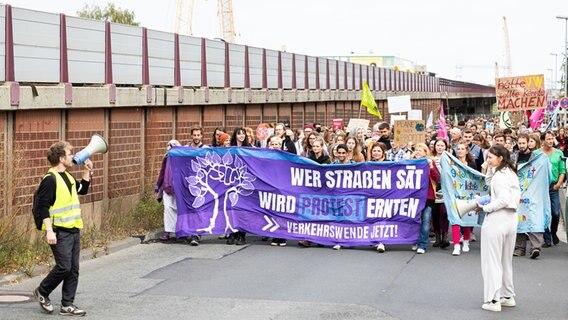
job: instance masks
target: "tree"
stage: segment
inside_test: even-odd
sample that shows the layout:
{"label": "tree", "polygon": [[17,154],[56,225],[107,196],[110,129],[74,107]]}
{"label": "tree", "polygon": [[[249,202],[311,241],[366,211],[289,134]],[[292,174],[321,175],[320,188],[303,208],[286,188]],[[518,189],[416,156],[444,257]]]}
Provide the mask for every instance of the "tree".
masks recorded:
{"label": "tree", "polygon": [[94,5],[90,6],[87,4],[79,11],[77,13],[79,17],[98,20],[108,21],[118,23],[131,25],[135,26],[139,26],[140,23],[135,21],[135,16],[134,12],[127,9],[122,10],[119,6],[118,8],[112,3],[108,3],[106,7],[102,9],[99,5]]}

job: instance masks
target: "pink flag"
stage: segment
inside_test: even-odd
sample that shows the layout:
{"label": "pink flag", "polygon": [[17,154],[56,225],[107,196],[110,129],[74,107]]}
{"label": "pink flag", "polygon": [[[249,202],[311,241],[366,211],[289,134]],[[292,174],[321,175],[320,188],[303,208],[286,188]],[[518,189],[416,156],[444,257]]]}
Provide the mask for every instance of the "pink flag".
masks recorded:
{"label": "pink flag", "polygon": [[437,137],[440,138],[444,138],[442,139],[448,140],[448,134],[446,124],[446,118],[445,118],[443,105],[441,102],[440,111],[440,118],[438,121],[438,127],[439,125]]}
{"label": "pink flag", "polygon": [[535,130],[539,128],[542,123],[544,118],[544,114],[545,108],[539,108],[541,109],[536,109],[532,114],[529,119],[529,122],[531,129]]}

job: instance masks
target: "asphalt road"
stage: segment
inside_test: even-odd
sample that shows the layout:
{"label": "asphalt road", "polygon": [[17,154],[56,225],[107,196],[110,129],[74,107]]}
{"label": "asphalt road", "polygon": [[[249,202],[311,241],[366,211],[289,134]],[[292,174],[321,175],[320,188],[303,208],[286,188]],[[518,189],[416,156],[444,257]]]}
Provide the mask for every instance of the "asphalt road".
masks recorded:
{"label": "asphalt road", "polygon": [[[228,246],[213,237],[206,237],[200,246],[194,247],[184,244],[138,244],[100,258],[82,262],[76,304],[88,311],[87,318],[99,319],[369,319],[568,319],[568,305],[566,297],[568,247],[565,242],[544,250],[537,261],[522,256],[514,258],[514,276],[518,306],[496,314],[482,310],[482,282],[480,269],[479,242],[472,243],[472,251],[455,258],[450,251],[430,247],[425,255],[418,255],[411,251],[409,246],[391,246],[381,255],[368,246],[336,251],[329,248],[299,248],[294,240],[286,247],[272,247],[257,237],[249,237],[249,243],[246,247]],[[36,301],[18,303],[0,303],[0,319],[48,319],[52,317],[42,313]],[[29,295],[43,277],[35,277],[19,283],[0,287],[0,295]],[[59,308],[60,292],[58,288],[51,297],[55,307]]]}

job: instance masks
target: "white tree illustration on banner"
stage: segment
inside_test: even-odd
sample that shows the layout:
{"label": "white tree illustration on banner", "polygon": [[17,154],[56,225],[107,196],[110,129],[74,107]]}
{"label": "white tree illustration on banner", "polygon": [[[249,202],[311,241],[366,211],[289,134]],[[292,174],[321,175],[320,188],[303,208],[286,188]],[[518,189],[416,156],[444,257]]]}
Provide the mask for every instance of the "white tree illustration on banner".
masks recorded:
{"label": "white tree illustration on banner", "polygon": [[195,198],[192,204],[193,208],[200,208],[205,202],[205,197],[208,193],[212,195],[214,199],[214,206],[213,213],[208,227],[196,230],[212,233],[219,211],[219,200],[220,194],[214,191],[209,183],[210,179],[222,183],[228,188],[223,195],[223,210],[226,224],[225,233],[238,231],[232,225],[227,210],[227,201],[228,199],[233,207],[238,203],[239,195],[246,196],[252,194],[255,189],[252,182],[256,180],[256,177],[249,173],[247,167],[239,157],[235,155],[234,157],[228,152],[221,158],[218,153],[208,152],[205,157],[196,157],[197,161],[191,160],[191,168],[197,175],[185,177],[190,192]]}

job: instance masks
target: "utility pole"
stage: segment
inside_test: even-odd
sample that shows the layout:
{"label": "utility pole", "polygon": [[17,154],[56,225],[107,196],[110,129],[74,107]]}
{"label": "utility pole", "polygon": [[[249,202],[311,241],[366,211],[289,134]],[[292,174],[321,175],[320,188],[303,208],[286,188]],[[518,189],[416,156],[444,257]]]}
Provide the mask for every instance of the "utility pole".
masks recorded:
{"label": "utility pole", "polygon": [[565,69],[564,86],[564,96],[567,97],[568,95],[568,17],[566,16],[558,16],[555,18],[560,19],[565,21],[565,48],[564,65]]}
{"label": "utility pole", "polygon": [[550,55],[555,57],[555,66],[554,70],[555,70],[554,76],[554,80],[553,89],[556,91],[558,79],[557,78],[557,73],[558,69],[557,64],[557,60],[558,54],[556,53],[550,53]]}

